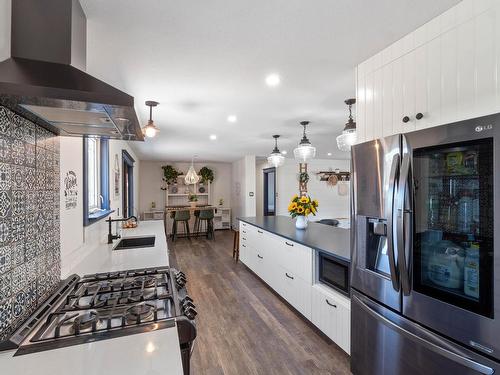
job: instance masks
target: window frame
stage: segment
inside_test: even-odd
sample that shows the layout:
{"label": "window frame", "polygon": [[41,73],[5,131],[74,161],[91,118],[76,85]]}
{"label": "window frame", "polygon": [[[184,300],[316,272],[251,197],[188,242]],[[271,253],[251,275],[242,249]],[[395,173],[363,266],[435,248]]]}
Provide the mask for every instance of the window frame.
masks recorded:
{"label": "window frame", "polygon": [[[99,138],[83,137],[83,216],[84,226],[87,226],[104,218],[114,211],[110,207],[109,182],[109,140],[106,138]],[[96,168],[97,170],[97,179],[96,183],[98,192],[97,197],[97,202],[98,206],[89,207],[89,167],[88,163],[89,151],[89,139],[96,140],[97,151],[98,159]]]}

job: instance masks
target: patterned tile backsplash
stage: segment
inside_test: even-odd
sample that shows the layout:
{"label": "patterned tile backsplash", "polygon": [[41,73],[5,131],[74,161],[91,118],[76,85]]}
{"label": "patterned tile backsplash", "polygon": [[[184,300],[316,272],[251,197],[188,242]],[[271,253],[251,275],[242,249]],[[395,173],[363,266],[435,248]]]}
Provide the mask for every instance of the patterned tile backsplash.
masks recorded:
{"label": "patterned tile backsplash", "polygon": [[53,292],[60,279],[59,192],[59,141],[57,136],[0,106],[0,342],[8,337],[28,315]]}

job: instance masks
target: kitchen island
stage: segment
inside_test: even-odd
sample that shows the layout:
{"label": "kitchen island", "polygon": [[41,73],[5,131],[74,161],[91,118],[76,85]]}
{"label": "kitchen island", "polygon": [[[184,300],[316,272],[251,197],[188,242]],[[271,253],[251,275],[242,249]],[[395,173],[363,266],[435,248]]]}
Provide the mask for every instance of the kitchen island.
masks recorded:
{"label": "kitchen island", "polygon": [[[239,247],[240,259],[246,266],[306,319],[311,322],[348,354],[350,353],[350,299],[348,295],[348,274],[350,259],[350,230],[317,223],[310,223],[306,230],[295,229],[295,222],[292,218],[284,216],[269,216],[267,217],[239,217]],[[335,266],[323,268],[329,270],[331,277],[344,286],[343,292],[321,281],[321,265],[324,254],[336,260]]]}
{"label": "kitchen island", "polygon": [[[44,375],[64,375],[70,373],[74,375],[94,375],[107,374],[111,375],[162,374],[183,375],[178,333],[176,327],[169,328],[119,337],[14,357],[14,351],[0,352],[0,367],[5,374]],[[156,236],[155,246],[151,247],[122,250],[113,250],[114,244],[107,244],[104,238],[98,246],[93,245],[91,249],[84,246],[78,251],[87,251],[88,254],[79,265],[71,269],[71,273],[76,273],[81,276],[94,273],[139,268],[165,266],[169,266],[167,245],[163,227],[163,221],[155,221],[141,222],[136,229],[122,229],[122,237],[150,235]]]}

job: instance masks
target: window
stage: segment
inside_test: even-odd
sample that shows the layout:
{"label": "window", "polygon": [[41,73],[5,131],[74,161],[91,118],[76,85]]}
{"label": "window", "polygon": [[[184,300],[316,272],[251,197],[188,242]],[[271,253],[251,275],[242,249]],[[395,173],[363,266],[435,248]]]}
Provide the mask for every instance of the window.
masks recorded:
{"label": "window", "polygon": [[99,159],[100,161],[99,152],[99,143],[98,139],[92,138],[87,139],[88,145],[87,157],[88,163],[88,175],[87,179],[88,193],[88,207],[89,213],[93,213],[101,209],[101,202],[102,196],[100,190],[100,170]]}
{"label": "window", "polygon": [[91,138],[84,138],[84,153],[83,157],[84,163],[84,197],[84,224],[88,225],[108,215],[111,213],[109,201],[109,148],[107,139]]}

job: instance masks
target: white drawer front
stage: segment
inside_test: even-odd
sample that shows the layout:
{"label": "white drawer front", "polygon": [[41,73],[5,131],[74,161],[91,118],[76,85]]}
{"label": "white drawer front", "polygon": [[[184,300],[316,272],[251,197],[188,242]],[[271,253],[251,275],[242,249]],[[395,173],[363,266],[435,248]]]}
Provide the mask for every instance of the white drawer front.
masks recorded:
{"label": "white drawer front", "polygon": [[311,285],[284,268],[280,267],[279,270],[282,280],[282,296],[295,308],[309,320],[311,320]]}
{"label": "white drawer front", "polygon": [[323,287],[314,285],[312,288],[312,293],[311,302],[312,308],[311,321],[334,342],[350,355],[350,304],[346,298],[333,292],[326,291]]}

